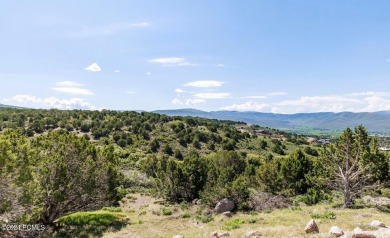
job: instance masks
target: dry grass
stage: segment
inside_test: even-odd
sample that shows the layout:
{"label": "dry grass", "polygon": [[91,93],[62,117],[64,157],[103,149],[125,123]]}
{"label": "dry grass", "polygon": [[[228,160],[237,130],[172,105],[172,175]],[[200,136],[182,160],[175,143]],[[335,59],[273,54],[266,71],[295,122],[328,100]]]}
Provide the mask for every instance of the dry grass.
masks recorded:
{"label": "dry grass", "polygon": [[[384,222],[385,224],[390,225],[390,218],[389,214],[383,213],[371,208],[353,210],[335,209],[328,205],[302,206],[300,210],[284,209],[276,210],[270,213],[247,214],[243,213],[238,213],[229,218],[222,215],[215,215],[213,220],[207,223],[203,223],[200,221],[195,221],[197,214],[197,206],[193,206],[184,212],[177,206],[167,205],[174,213],[170,216],[156,215],[165,205],[159,204],[156,199],[148,196],[133,195],[132,200],[124,201],[122,205],[123,214],[130,218],[131,224],[118,231],[104,234],[104,238],[170,238],[175,235],[179,234],[187,238],[203,238],[210,237],[210,233],[217,230],[222,231],[226,221],[239,219],[245,222],[238,227],[240,228],[229,231],[231,237],[245,237],[245,233],[250,230],[255,230],[260,232],[263,237],[276,237],[280,238],[285,237],[329,237],[328,232],[331,226],[336,225],[345,231],[350,231],[358,226],[364,229],[369,229],[369,225],[372,220],[379,220]],[[325,219],[316,219],[321,234],[313,236],[305,234],[304,229],[307,222],[311,219],[310,215],[313,213],[321,213],[328,210],[333,211],[336,215],[336,219],[331,220]],[[182,215],[186,212],[190,214],[191,218],[182,218]]]}

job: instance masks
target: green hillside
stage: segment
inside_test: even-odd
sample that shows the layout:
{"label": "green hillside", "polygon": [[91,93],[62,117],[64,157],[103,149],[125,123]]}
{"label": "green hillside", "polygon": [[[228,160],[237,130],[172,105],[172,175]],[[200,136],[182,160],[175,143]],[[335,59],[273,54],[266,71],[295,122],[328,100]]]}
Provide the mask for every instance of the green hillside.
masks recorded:
{"label": "green hillside", "polygon": [[155,112],[173,116],[177,115],[184,116],[189,116],[200,117],[224,120],[242,121],[248,123],[261,125],[286,131],[295,132],[301,134],[332,134],[335,132],[339,133],[343,130],[348,127],[352,128],[359,125],[365,126],[369,132],[390,134],[390,114],[388,111],[374,112],[363,112],[359,113],[345,112],[335,113],[329,112],[309,113],[287,114],[281,114],[254,112],[220,111],[214,111],[208,112],[190,109],[180,109],[178,110],[160,110]]}
{"label": "green hillside", "polygon": [[[145,112],[118,111],[44,110],[1,108],[0,116],[0,219],[18,223],[41,223],[51,228],[42,236],[67,237],[84,237],[86,233],[99,238],[105,230],[117,230],[129,223],[125,214],[114,214],[122,210],[117,205],[135,202],[134,193],[162,199],[159,209],[150,213],[170,216],[174,211],[171,207],[187,207],[196,199],[201,199],[201,208],[190,213],[198,221],[206,223],[214,219],[211,209],[222,199],[230,199],[234,204],[234,212],[266,212],[276,209],[304,204],[311,205],[321,202],[330,202],[342,193],[343,182],[337,178],[338,166],[351,163],[342,160],[353,158],[358,162],[352,169],[359,182],[352,191],[356,196],[346,198],[334,206],[350,208],[356,205],[355,200],[361,196],[365,186],[374,183],[378,184],[377,190],[368,190],[372,196],[388,192],[389,166],[388,157],[377,150],[377,140],[369,137],[364,127],[358,127],[354,130],[345,130],[339,141],[323,146],[309,145],[305,137],[265,127],[226,120],[174,116]],[[265,206],[260,200],[265,198],[278,202]],[[136,212],[144,213],[143,207],[138,207]],[[347,144],[351,151],[343,151]],[[9,238],[16,235],[8,231]],[[330,188],[328,181],[335,181]]]}

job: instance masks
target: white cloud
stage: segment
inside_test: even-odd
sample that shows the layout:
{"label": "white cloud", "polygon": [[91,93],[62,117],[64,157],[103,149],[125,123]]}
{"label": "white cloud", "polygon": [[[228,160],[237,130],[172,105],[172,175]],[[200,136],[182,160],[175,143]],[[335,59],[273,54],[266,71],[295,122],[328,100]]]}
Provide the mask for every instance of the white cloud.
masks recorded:
{"label": "white cloud", "polygon": [[230,94],[228,93],[198,93],[194,94],[195,97],[203,99],[221,99],[230,97]]}
{"label": "white cloud", "polygon": [[82,95],[93,95],[94,93],[87,89],[78,88],[74,87],[55,87],[51,89],[69,94]]}
{"label": "white cloud", "polygon": [[149,76],[151,75],[151,72],[149,72],[145,73]]}
{"label": "white cloud", "polygon": [[354,93],[346,94],[346,96],[373,96],[386,97],[390,97],[390,92],[378,92],[368,91],[366,92]]}
{"label": "white cloud", "polygon": [[234,104],[230,106],[223,107],[220,109],[226,110],[249,111],[258,111],[280,113],[288,114],[292,113],[309,112],[341,112],[345,111],[356,112],[373,112],[377,111],[390,110],[390,92],[375,92],[369,91],[367,92],[353,93],[341,95],[311,96],[303,96],[299,98],[286,100],[263,103],[262,104],[251,101],[240,104]]}
{"label": "white cloud", "polygon": [[161,64],[165,66],[193,66],[196,64],[189,63],[185,58],[177,57],[171,57],[167,58],[159,58],[148,60],[150,62],[157,63]]}
{"label": "white cloud", "polygon": [[179,93],[183,93],[187,92],[179,88],[178,88],[174,90],[176,91],[174,92]]}
{"label": "white cloud", "polygon": [[119,23],[114,23],[100,26],[88,27],[85,28],[81,30],[74,32],[70,32],[66,34],[66,36],[71,37],[88,37],[99,36],[110,35],[129,30],[137,28],[142,28],[149,27],[151,24],[147,22],[132,23],[124,22],[117,22]]}
{"label": "white cloud", "polygon": [[288,113],[301,112],[336,112],[349,111],[353,111],[357,104],[361,103],[361,100],[346,97],[342,96],[333,95],[329,96],[312,96],[314,97],[306,96],[302,97],[298,99],[292,100],[285,100],[275,104],[279,106],[285,107],[285,109]]}
{"label": "white cloud", "polygon": [[136,93],[133,91],[128,91],[127,90],[126,94],[132,95]]}
{"label": "white cloud", "polygon": [[247,96],[241,97],[239,98],[255,99],[264,99],[271,96],[278,96],[287,95],[287,93],[283,92],[271,92],[273,93],[268,93],[265,95],[261,95]]}
{"label": "white cloud", "polygon": [[45,108],[66,109],[83,109],[96,110],[96,107],[91,104],[83,99],[81,98],[59,99],[55,97],[41,98],[35,96],[27,95],[17,95],[13,97],[8,99],[4,99],[9,102],[13,102],[19,106],[22,106],[38,108]]}
{"label": "white cloud", "polygon": [[73,81],[63,81],[61,82],[56,83],[57,86],[62,87],[79,87],[84,85]]}
{"label": "white cloud", "polygon": [[260,104],[253,101],[249,101],[242,104],[234,104],[231,106],[227,106],[220,108],[221,110],[238,111],[264,111],[269,109],[271,105],[267,104]]}
{"label": "white cloud", "polygon": [[101,70],[100,66],[96,63],[92,63],[92,64],[85,68],[85,70],[95,72],[100,72]]}
{"label": "white cloud", "polygon": [[390,100],[388,99],[383,98],[377,95],[373,95],[362,99],[365,101],[366,105],[367,106],[363,108],[362,111],[369,112],[381,111],[390,110]]}
{"label": "white cloud", "polygon": [[114,70],[114,73],[120,73],[120,70]]}
{"label": "white cloud", "polygon": [[219,87],[223,85],[225,83],[220,81],[206,80],[202,80],[200,81],[195,81],[184,84],[184,86],[197,87],[203,88],[214,87]]}
{"label": "white cloud", "polygon": [[218,67],[225,67],[225,65],[223,64],[217,64]]}
{"label": "white cloud", "polygon": [[189,99],[181,100],[177,98],[174,98],[172,101],[173,104],[178,105],[194,106],[201,103],[205,103],[207,101],[204,99]]}

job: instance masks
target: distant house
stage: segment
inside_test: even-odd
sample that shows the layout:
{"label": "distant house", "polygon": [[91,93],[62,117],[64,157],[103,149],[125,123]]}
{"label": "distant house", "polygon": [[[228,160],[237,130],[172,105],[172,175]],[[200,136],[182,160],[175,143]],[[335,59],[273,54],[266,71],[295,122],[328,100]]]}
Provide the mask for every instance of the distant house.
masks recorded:
{"label": "distant house", "polygon": [[316,145],[326,145],[331,144],[329,140],[327,139],[320,139],[316,141],[313,143]]}
{"label": "distant house", "polygon": [[266,130],[255,130],[255,134],[259,136],[268,136],[273,134]]}
{"label": "distant house", "polygon": [[388,147],[379,147],[378,150],[381,151],[390,151],[390,148]]}

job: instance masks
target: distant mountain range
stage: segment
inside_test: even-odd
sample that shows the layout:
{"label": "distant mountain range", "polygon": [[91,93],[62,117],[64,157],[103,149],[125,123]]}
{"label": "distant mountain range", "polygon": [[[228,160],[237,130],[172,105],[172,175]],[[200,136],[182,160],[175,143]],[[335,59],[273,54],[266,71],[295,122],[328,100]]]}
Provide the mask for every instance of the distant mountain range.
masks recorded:
{"label": "distant mountain range", "polygon": [[0,108],[15,108],[22,109],[22,107],[8,105],[0,104]]}
{"label": "distant mountain range", "polygon": [[200,117],[223,120],[242,121],[251,124],[255,124],[266,127],[301,132],[306,128],[310,128],[318,130],[329,130],[336,131],[343,130],[348,127],[352,128],[361,124],[367,128],[369,132],[390,133],[390,111],[370,112],[363,112],[359,113],[345,112],[335,113],[329,112],[309,113],[287,114],[276,114],[272,113],[250,112],[226,111],[214,111],[208,112],[192,109],[179,109],[177,110],[158,110],[153,112],[173,116],[185,116]]}

